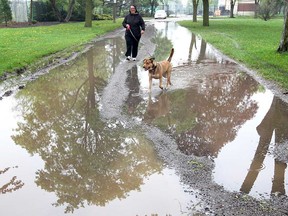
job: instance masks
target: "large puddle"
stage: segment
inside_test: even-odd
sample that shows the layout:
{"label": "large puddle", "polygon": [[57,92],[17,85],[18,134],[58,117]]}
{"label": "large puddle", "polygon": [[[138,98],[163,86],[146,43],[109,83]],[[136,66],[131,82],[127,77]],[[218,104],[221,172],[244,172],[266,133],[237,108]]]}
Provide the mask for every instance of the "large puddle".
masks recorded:
{"label": "large puddle", "polygon": [[[162,133],[175,141],[181,154],[209,158],[215,163],[212,175],[213,181],[230,191],[241,191],[257,198],[273,195],[285,194],[288,186],[288,175],[285,171],[288,158],[288,108],[286,104],[244,72],[235,64],[224,59],[209,45],[174,22],[160,22],[154,22],[153,27],[157,30],[155,36],[151,39],[156,45],[154,56],[159,59],[166,59],[173,45],[175,52],[172,61],[174,68],[172,78],[173,86],[165,93],[158,88],[158,81],[153,82],[152,93],[148,95],[148,76],[141,66],[141,61],[135,63],[126,63],[124,59],[125,44],[122,36],[100,40],[88,51],[73,61],[54,69],[32,82],[28,82],[24,89],[0,100],[0,122],[1,140],[0,165],[0,203],[1,215],[62,215],[66,213],[77,215],[179,215],[190,214],[201,206],[197,197],[186,191],[197,190],[181,182],[181,176],[158,155],[151,137],[145,136],[148,132],[143,125],[159,128]],[[114,89],[107,89],[111,77],[119,76]],[[119,72],[119,64],[124,68],[129,64],[129,69]],[[143,43],[142,52],[149,55]]]}

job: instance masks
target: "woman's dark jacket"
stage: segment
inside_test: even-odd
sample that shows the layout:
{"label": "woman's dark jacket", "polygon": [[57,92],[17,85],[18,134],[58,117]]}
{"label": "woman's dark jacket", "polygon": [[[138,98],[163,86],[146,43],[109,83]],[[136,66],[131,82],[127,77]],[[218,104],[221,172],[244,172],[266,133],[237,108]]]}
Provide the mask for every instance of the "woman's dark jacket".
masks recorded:
{"label": "woman's dark jacket", "polygon": [[[126,15],[122,23],[123,27],[126,28],[126,25],[129,24],[132,32],[134,36],[138,39],[140,39],[141,35],[141,30],[144,30],[145,32],[145,23],[143,19],[139,13],[132,14],[130,13],[127,15]],[[125,33],[125,36],[132,36],[130,31],[128,29]]]}

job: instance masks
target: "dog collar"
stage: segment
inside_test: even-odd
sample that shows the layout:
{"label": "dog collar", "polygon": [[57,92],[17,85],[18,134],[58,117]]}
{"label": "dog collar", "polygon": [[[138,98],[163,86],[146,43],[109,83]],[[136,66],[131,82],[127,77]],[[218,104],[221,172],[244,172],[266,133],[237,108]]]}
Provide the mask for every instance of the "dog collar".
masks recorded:
{"label": "dog collar", "polygon": [[152,68],[151,72],[154,74],[156,70],[157,64]]}

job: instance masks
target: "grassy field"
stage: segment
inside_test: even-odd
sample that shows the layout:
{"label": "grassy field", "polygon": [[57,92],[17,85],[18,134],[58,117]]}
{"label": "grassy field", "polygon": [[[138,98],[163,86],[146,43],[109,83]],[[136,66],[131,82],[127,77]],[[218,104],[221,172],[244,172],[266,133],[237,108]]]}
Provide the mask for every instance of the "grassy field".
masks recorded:
{"label": "grassy field", "polygon": [[248,18],[226,18],[222,19],[210,19],[210,27],[202,27],[202,20],[200,20],[196,23],[189,21],[182,21],[178,23],[187,28],[197,35],[198,35],[226,55],[237,61],[258,72],[258,74],[266,79],[276,81],[278,85],[287,90],[288,90],[288,53],[284,54],[280,54],[276,52],[279,45],[283,29],[284,19],[282,18],[273,19],[268,21],[264,21],[260,19]]}
{"label": "grassy field", "polygon": [[83,22],[75,23],[66,23],[48,26],[44,26],[23,28],[0,28],[0,48],[1,52],[0,57],[0,76],[5,72],[12,72],[18,69],[29,66],[44,57],[65,49],[73,47],[75,49],[97,37],[115,29],[120,27],[122,20],[118,19],[115,24],[112,20],[106,21],[93,21],[93,25],[92,28],[85,28]]}

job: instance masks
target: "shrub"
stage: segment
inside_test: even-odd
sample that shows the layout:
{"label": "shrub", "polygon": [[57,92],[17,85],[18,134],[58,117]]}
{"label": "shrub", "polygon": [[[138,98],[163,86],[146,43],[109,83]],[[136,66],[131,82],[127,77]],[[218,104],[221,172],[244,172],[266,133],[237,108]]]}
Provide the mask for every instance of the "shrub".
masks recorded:
{"label": "shrub", "polygon": [[113,20],[113,19],[112,15],[106,14],[94,14],[94,19],[97,20]]}
{"label": "shrub", "polygon": [[0,21],[3,22],[4,20],[6,27],[7,25],[7,23],[12,20],[12,13],[11,8],[9,4],[8,0],[0,0]]}

